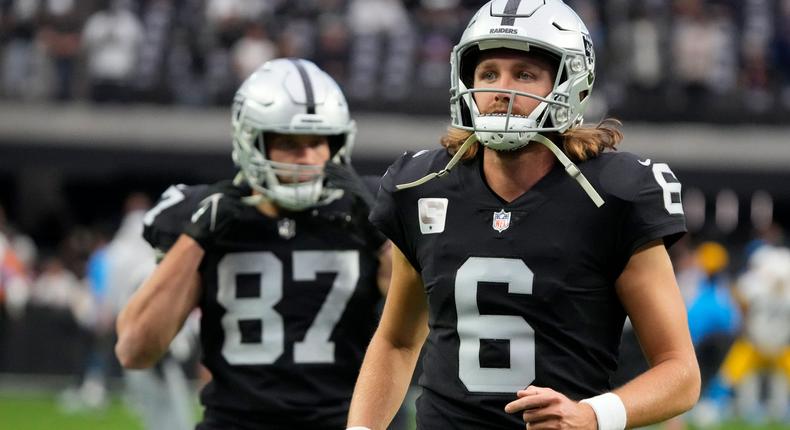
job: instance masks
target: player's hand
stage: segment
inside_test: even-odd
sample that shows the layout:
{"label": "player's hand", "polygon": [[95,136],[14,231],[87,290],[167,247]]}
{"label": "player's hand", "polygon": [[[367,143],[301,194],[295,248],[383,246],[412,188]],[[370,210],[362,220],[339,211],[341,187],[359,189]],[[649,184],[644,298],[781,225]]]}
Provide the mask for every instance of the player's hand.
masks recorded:
{"label": "player's hand", "polygon": [[204,249],[212,245],[216,239],[226,232],[229,226],[234,222],[245,206],[240,199],[249,194],[249,188],[236,186],[230,181],[222,181],[210,186],[209,195],[200,202],[184,229],[184,233],[191,237]]}
{"label": "player's hand", "polygon": [[336,188],[342,189],[352,194],[362,200],[369,210],[372,208],[375,202],[375,196],[368,188],[364,182],[354,170],[351,166],[331,162],[327,162],[324,167],[324,171],[328,184]]}
{"label": "player's hand", "polygon": [[531,386],[517,392],[518,399],[511,402],[505,406],[505,412],[512,414],[521,412],[523,418],[529,430],[560,429],[597,430],[597,423],[595,413],[589,405],[578,403],[568,398],[564,395],[549,388]]}

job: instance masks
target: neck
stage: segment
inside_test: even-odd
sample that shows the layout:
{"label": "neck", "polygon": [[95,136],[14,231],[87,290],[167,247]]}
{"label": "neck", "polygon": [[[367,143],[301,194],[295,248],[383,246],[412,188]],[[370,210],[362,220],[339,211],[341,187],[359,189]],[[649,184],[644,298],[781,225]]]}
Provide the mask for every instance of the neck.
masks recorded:
{"label": "neck", "polygon": [[[264,200],[256,206],[259,212],[266,216],[270,218],[277,218],[280,212],[279,207],[269,200]],[[253,195],[261,195],[258,191],[253,190]]]}
{"label": "neck", "polygon": [[513,151],[498,151],[488,148],[484,149],[485,153],[483,165],[483,171],[485,179],[489,186],[495,193],[506,201],[511,202],[528,191],[551,170],[555,162],[555,158],[549,149],[539,143],[530,143],[523,148]]}

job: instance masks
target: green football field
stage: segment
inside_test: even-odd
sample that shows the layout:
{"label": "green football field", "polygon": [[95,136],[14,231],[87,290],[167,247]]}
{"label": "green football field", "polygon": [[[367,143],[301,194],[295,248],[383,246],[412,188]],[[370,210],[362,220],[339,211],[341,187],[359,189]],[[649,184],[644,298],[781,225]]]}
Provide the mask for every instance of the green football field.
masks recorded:
{"label": "green football field", "polygon": [[58,405],[55,398],[41,395],[31,396],[14,396],[0,395],[0,428],[12,430],[144,430],[141,421],[123,405],[119,398],[113,399],[108,407],[100,411],[83,411],[65,412]]}
{"label": "green football field", "polygon": [[[7,430],[144,430],[141,422],[130,410],[125,407],[119,398],[114,398],[108,407],[100,411],[84,411],[65,412],[59,406],[54,396],[39,395],[21,396],[10,396],[4,393],[0,398],[0,429]],[[776,425],[750,426],[743,423],[729,423],[716,427],[707,427],[707,429],[718,430],[790,430],[790,424]],[[661,429],[660,425],[656,426],[656,430]]]}

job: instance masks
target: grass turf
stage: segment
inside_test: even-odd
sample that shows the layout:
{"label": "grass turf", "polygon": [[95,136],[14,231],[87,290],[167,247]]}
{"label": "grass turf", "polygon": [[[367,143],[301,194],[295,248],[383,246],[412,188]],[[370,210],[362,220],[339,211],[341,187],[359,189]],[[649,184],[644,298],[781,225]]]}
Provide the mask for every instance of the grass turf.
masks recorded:
{"label": "grass turf", "polygon": [[[0,394],[0,429],[9,430],[144,430],[142,423],[123,403],[118,397],[114,397],[106,408],[99,410],[82,410],[67,412],[60,408],[56,396],[38,395],[13,396],[6,394]],[[790,423],[758,425],[751,425],[741,422],[727,422],[715,427],[706,427],[705,430],[790,430]],[[649,428],[653,430],[658,430],[663,427],[659,425]],[[689,430],[701,430],[690,425]]]}
{"label": "grass turf", "polygon": [[125,407],[119,398],[114,398],[106,408],[99,410],[83,410],[68,412],[59,407],[57,400],[54,396],[37,395],[23,396],[11,396],[4,394],[0,396],[0,428],[10,430],[144,430],[141,421],[129,410]]}

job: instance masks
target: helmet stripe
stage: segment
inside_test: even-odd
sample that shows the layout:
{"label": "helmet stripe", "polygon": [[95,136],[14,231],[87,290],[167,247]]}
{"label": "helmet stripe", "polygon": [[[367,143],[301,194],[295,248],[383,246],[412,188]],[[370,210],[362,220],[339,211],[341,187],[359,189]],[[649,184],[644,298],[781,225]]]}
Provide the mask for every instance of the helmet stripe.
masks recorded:
{"label": "helmet stripe", "polygon": [[315,114],[315,102],[312,85],[308,74],[305,68],[301,62],[297,59],[290,59],[297,69],[299,73],[304,85],[307,108],[307,114]]}
{"label": "helmet stripe", "polygon": [[503,17],[501,23],[502,26],[514,26],[517,13],[521,0],[508,0],[508,1],[503,12]]}

